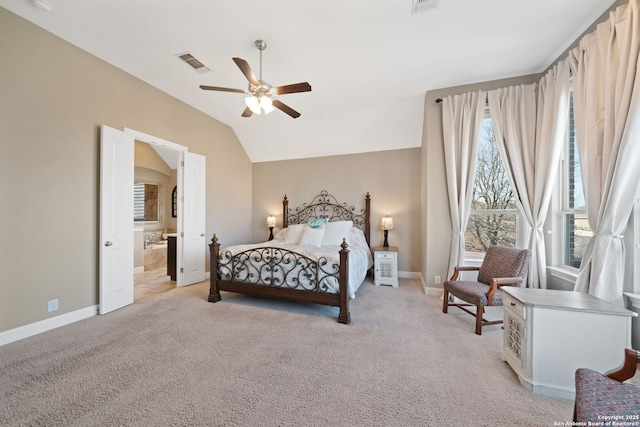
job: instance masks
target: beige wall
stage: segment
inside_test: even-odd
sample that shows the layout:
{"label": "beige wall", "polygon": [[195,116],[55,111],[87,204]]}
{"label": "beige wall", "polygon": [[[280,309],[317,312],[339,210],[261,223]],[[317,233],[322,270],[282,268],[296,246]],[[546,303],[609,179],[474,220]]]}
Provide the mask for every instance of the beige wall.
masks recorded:
{"label": "beige wall", "polygon": [[395,229],[389,232],[389,244],[399,248],[398,264],[401,271],[418,272],[421,266],[419,245],[420,223],[420,148],[305,159],[258,163],[253,164],[253,241],[263,241],[267,239],[266,217],[270,214],[276,214],[278,230],[282,227],[282,198],[286,194],[292,208],[307,203],[322,190],[326,190],[340,201],[359,208],[363,207],[365,194],[369,192],[371,196],[371,246],[378,246],[383,244],[383,233],[380,227],[381,218],[386,215],[393,216]]}
{"label": "beige wall", "polygon": [[[104,124],[117,129],[131,128],[188,147],[190,151],[206,156],[207,195],[206,234],[211,235],[215,231],[233,236],[236,241],[249,240],[252,232],[246,227],[251,221],[251,163],[231,128],[31,24],[0,7],[0,222],[2,226],[0,249],[0,332],[98,304],[98,257],[99,143],[100,125]],[[59,298],[59,311],[47,313],[47,301]]]}

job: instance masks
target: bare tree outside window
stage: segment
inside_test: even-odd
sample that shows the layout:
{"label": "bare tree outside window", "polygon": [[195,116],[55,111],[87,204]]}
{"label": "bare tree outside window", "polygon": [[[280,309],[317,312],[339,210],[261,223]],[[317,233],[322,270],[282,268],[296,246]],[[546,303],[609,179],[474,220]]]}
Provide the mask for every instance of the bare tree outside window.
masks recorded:
{"label": "bare tree outside window", "polygon": [[512,189],[510,184],[499,153],[495,135],[491,120],[485,118],[482,127],[476,170],[474,190],[469,221],[465,233],[465,252],[473,252],[484,253],[490,245],[516,246],[518,213]]}

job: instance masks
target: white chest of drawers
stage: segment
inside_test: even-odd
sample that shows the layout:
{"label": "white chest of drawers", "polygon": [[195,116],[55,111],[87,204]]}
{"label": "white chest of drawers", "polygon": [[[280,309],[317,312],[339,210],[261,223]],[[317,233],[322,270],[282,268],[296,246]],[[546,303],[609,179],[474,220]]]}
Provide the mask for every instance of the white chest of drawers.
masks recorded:
{"label": "white chest of drawers", "polygon": [[622,307],[580,292],[504,287],[504,329],[502,357],[516,373],[522,386],[538,394],[569,399],[575,398],[575,370],[582,367],[604,372],[612,370],[621,365],[625,348],[631,345],[631,318],[637,314]]}

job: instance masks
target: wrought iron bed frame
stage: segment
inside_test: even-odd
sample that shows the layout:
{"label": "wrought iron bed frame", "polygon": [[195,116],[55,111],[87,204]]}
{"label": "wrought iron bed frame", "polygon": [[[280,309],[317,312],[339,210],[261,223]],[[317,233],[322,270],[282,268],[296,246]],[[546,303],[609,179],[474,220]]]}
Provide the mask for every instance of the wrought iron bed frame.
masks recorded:
{"label": "wrought iron bed frame", "polygon": [[[233,255],[228,251],[221,253],[217,236],[214,233],[210,247],[210,289],[208,301],[214,303],[221,300],[220,290],[263,297],[326,305],[339,307],[338,322],[347,324],[351,322],[349,307],[348,284],[349,250],[344,237],[339,254],[339,264],[331,263],[324,257],[315,260],[296,252],[279,247],[263,247],[251,249]],[[311,218],[326,218],[330,221],[350,221],[364,232],[367,243],[370,247],[370,194],[366,194],[364,203],[365,207],[358,212],[356,208],[345,203],[340,203],[324,189],[308,203],[294,209],[289,208],[287,196],[283,197],[283,228],[291,225],[305,223]],[[337,278],[339,285],[339,293],[326,293],[326,280],[330,277]],[[305,289],[294,289],[299,285]]]}

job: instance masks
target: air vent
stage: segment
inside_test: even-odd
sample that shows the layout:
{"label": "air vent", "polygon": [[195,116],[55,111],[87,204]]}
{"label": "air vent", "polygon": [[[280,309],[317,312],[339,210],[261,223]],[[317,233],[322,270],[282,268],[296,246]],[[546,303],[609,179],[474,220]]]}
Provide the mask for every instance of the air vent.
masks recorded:
{"label": "air vent", "polygon": [[210,71],[210,69],[188,52],[186,52],[181,54],[175,55],[180,59],[189,65],[194,69],[200,73],[204,73]]}
{"label": "air vent", "polygon": [[412,14],[422,13],[432,9],[437,8],[439,1],[440,0],[413,0]]}

